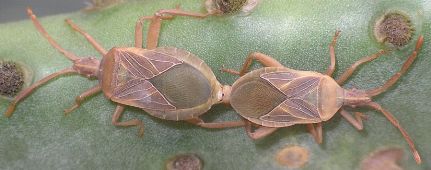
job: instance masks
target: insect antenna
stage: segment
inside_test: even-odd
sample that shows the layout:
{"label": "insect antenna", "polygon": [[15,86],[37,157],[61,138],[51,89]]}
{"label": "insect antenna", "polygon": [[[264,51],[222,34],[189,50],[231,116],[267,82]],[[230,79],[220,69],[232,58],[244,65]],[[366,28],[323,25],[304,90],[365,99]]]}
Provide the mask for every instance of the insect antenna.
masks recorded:
{"label": "insect antenna", "polygon": [[416,149],[414,144],[413,141],[408,134],[402,127],[399,123],[397,119],[389,112],[384,109],[378,104],[374,102],[369,102],[368,105],[376,110],[380,111],[394,126],[398,128],[405,139],[409,145],[411,151],[418,165],[419,164],[421,163],[421,158],[417,150]]}
{"label": "insect antenna", "polygon": [[384,92],[385,91],[397,82],[397,81],[408,69],[415,60],[417,58],[417,54],[422,46],[423,42],[423,36],[419,36],[418,40],[417,41],[415,49],[409,57],[405,62],[402,67],[401,70],[391,77],[384,85],[374,89],[368,90],[366,92],[370,97],[378,95]]}
{"label": "insect antenna", "polygon": [[60,71],[54,73],[50,75],[45,77],[32,85],[29,87],[23,90],[13,99],[9,105],[5,114],[6,117],[11,117],[15,109],[17,104],[32,93],[33,91],[42,85],[55,78],[59,76],[73,73],[77,73],[77,71],[72,68],[67,68]]}
{"label": "insect antenna", "polygon": [[36,15],[34,15],[32,10],[29,6],[27,9],[27,13],[30,18],[37,29],[48,41],[51,45],[70,60],[73,61],[75,61],[79,59],[79,57],[68,51],[67,51],[60,46],[46,31],[40,23],[37,18]]}

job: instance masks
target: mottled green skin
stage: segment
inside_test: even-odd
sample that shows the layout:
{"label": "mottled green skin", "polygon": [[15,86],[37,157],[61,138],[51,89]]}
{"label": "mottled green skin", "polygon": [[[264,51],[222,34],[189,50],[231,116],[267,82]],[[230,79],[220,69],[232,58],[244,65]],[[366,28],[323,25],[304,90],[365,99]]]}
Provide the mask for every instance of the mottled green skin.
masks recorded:
{"label": "mottled green skin", "polygon": [[[380,147],[393,146],[402,148],[405,152],[403,163],[404,169],[431,169],[431,138],[429,134],[431,106],[428,101],[431,95],[431,44],[431,1],[394,0],[374,1],[342,0],[338,1],[328,0],[320,1],[318,6],[315,1],[285,0],[263,1],[248,17],[213,17],[203,20],[178,17],[171,21],[163,23],[160,45],[185,49],[200,57],[211,67],[222,84],[232,84],[237,77],[216,71],[223,65],[227,68],[239,68],[248,54],[253,51],[259,51],[274,57],[288,68],[324,72],[329,64],[329,51],[327,47],[336,29],[342,30],[336,49],[338,69],[336,76],[355,61],[384,47],[376,42],[371,31],[372,22],[388,9],[404,10],[410,15],[417,30],[412,40],[420,34],[424,34],[425,42],[417,61],[396,86],[374,100],[393,113],[415,141],[424,161],[419,167],[410,155],[407,145],[398,131],[380,113],[365,109],[361,110],[370,117],[365,123],[365,131],[359,132],[337,114],[324,125],[324,144],[318,145],[304,127],[300,125],[282,129],[262,140],[252,141],[241,128],[224,130],[207,130],[186,123],[161,120],[143,113],[141,109],[127,108],[122,120],[138,118],[144,121],[146,129],[143,139],[136,136],[136,128],[118,128],[110,124],[115,105],[100,94],[87,101],[76,111],[65,117],[62,110],[71,106],[75,96],[98,83],[78,76],[68,76],[60,78],[41,88],[19,105],[11,118],[0,117],[0,169],[58,169],[63,168],[86,169],[162,169],[166,160],[180,153],[195,153],[203,159],[205,169],[287,169],[278,164],[274,158],[276,153],[287,145],[300,145],[310,151],[310,160],[303,169],[357,169],[362,159],[369,153]],[[117,46],[133,46],[134,25],[137,18],[142,15],[151,15],[159,8],[173,8],[180,3],[183,9],[197,11],[203,10],[201,0],[147,0],[122,5],[91,14],[76,13],[41,19],[48,32],[65,48],[81,56],[100,56],[80,35],[72,31],[64,22],[64,18],[71,18],[94,37],[106,48]],[[0,59],[19,60],[34,70],[35,80],[72,64],[51,47],[39,34],[27,19],[21,22],[0,25]],[[344,87],[371,88],[381,85],[400,67],[415,44],[411,43],[405,47],[363,66],[348,82]],[[224,106],[216,106],[205,116],[207,120],[234,120],[239,119],[235,112]],[[0,111],[5,111],[7,103],[3,98],[0,102]]]}

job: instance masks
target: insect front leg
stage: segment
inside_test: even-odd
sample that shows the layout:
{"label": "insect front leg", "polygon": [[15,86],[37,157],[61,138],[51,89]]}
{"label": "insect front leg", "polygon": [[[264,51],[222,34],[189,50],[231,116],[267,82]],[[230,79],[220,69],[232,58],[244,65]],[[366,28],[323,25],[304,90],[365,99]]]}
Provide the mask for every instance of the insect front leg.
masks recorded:
{"label": "insect front leg", "polygon": [[11,117],[15,109],[17,104],[22,100],[28,96],[36,89],[42,85],[55,78],[62,75],[74,73],[78,73],[77,71],[72,68],[67,68],[60,71],[54,73],[45,77],[37,82],[33,84],[29,87],[23,90],[13,99],[9,105],[5,114],[6,117]]}
{"label": "insect front leg", "polygon": [[83,93],[76,97],[75,102],[75,104],[71,107],[67,109],[64,110],[66,116],[68,114],[80,106],[83,101],[86,98],[100,92],[102,89],[101,85],[97,85],[89,89]]}
{"label": "insect front leg", "polygon": [[340,113],[349,123],[350,123],[358,130],[363,130],[363,124],[362,119],[368,119],[368,116],[367,116],[360,112],[355,112],[355,117],[354,117],[349,113],[346,110],[342,109],[341,108]]}
{"label": "insect front leg", "polygon": [[205,122],[200,118],[192,118],[194,119],[185,120],[188,122],[204,128],[212,128],[216,129],[227,128],[238,127],[245,126],[245,125],[244,121],[235,121],[217,122]]}
{"label": "insect front leg", "polygon": [[323,132],[322,123],[320,122],[321,123],[316,123],[316,127],[315,128],[314,124],[307,124],[307,128],[311,134],[314,138],[316,142],[316,143],[321,144],[323,141]]}
{"label": "insect front leg", "polygon": [[248,136],[254,140],[260,139],[265,137],[275,132],[275,131],[280,128],[276,128],[270,127],[260,126],[253,130],[253,124],[250,122],[246,120],[245,119],[246,123],[245,129]]}
{"label": "insect front leg", "polygon": [[336,81],[339,85],[345,84],[344,83],[353,73],[359,66],[365,63],[372,61],[376,59],[387,52],[383,51],[385,50],[380,50],[380,51],[370,56],[368,56],[364,57],[357,61],[348,68]]}
{"label": "insect front leg", "polygon": [[284,67],[283,65],[273,58],[269,56],[262,53],[256,52],[252,52],[254,53],[249,54],[246,60],[243,65],[241,70],[239,72],[234,70],[230,69],[221,68],[221,71],[229,73],[234,74],[241,76],[247,73],[249,68],[254,60],[256,60],[266,67]]}
{"label": "insect front leg", "polygon": [[137,126],[140,128],[139,131],[139,136],[143,136],[144,132],[144,125],[142,121],[137,119],[134,119],[122,122],[119,122],[119,120],[121,116],[124,111],[124,106],[120,105],[117,105],[116,109],[112,118],[112,124],[115,126],[120,126],[124,127],[133,126]]}

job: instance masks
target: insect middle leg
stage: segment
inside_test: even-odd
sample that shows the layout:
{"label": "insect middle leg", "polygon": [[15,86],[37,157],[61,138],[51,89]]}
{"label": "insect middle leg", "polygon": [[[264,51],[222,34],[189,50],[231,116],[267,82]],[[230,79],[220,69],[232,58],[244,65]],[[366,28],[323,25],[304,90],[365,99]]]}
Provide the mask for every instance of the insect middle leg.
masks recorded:
{"label": "insect middle leg", "polygon": [[95,94],[101,92],[102,88],[101,85],[97,85],[89,89],[83,93],[76,97],[75,102],[75,104],[71,107],[67,109],[64,110],[66,116],[68,114],[79,107],[85,98],[86,98]]}
{"label": "insect middle leg", "polygon": [[107,52],[93,37],[79,27],[75,24],[73,23],[71,19],[65,19],[66,23],[70,25],[72,28],[74,30],[78,32],[84,36],[88,41],[100,54],[105,55]]}
{"label": "insect middle leg", "polygon": [[245,125],[244,121],[235,121],[217,122],[205,122],[200,118],[192,118],[194,119],[185,120],[188,122],[192,124],[194,124],[201,127],[208,128],[214,128],[216,129],[225,128],[240,127]]}
{"label": "insect middle leg", "polygon": [[45,77],[37,82],[31,85],[30,87],[26,88],[19,93],[11,102],[8,107],[6,113],[5,111],[5,116],[7,117],[11,117],[15,109],[17,104],[22,100],[28,96],[36,89],[42,85],[55,78],[59,76],[60,76],[73,73],[78,73],[77,71],[72,68],[67,68],[60,71],[54,73],[50,75]]}
{"label": "insect middle leg", "polygon": [[228,69],[222,68],[221,71],[225,72],[242,76],[243,75],[247,73],[249,68],[254,60],[256,60],[266,67],[284,67],[283,65],[273,58],[269,56],[262,53],[256,52],[252,52],[254,53],[249,54],[246,60],[243,65],[241,70],[239,72],[231,69]]}
{"label": "insect middle leg", "polygon": [[178,8],[174,9],[164,9],[160,10],[153,15],[155,16],[147,17],[149,16],[141,17],[137,22],[135,28],[135,47],[140,48],[142,48],[142,25],[144,20],[151,20],[147,35],[147,49],[153,49],[157,47],[160,32],[161,24],[161,20],[166,19],[170,19],[175,16],[186,16],[190,17],[203,18],[208,16],[211,14],[205,14],[193,12],[184,11]]}
{"label": "insect middle leg", "polygon": [[142,121],[137,119],[134,119],[122,122],[119,122],[119,120],[121,116],[124,111],[124,106],[118,104],[115,110],[114,114],[112,118],[112,124],[115,126],[120,126],[124,127],[133,126],[137,126],[140,128],[139,131],[139,136],[143,136],[144,132],[144,125]]}

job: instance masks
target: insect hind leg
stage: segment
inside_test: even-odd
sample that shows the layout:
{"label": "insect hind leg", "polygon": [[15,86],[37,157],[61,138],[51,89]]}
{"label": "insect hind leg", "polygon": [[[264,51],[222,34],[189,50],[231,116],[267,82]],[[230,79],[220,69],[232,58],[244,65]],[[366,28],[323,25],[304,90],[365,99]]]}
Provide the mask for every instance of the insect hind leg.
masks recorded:
{"label": "insect hind leg", "polygon": [[263,66],[268,67],[285,67],[275,59],[265,54],[257,52],[252,52],[254,53],[249,54],[244,63],[241,70],[239,72],[234,70],[230,69],[221,68],[220,70],[231,74],[235,74],[241,76],[247,73],[249,68],[254,60],[256,60],[260,62]]}
{"label": "insect hind leg", "polygon": [[165,19],[171,19],[175,16],[185,16],[199,18],[203,18],[208,16],[211,14],[206,14],[186,11],[180,10],[178,5],[176,9],[162,9],[155,13],[154,16],[146,16],[142,17],[136,22],[135,31],[135,47],[140,48],[142,48],[142,26],[144,21],[146,20],[150,20],[151,22],[148,30],[147,37],[147,49],[153,49],[157,47],[160,33],[161,25],[161,21]]}
{"label": "insect hind leg", "polygon": [[194,119],[185,120],[188,122],[204,128],[218,129],[227,128],[240,127],[245,125],[244,121],[234,121],[216,122],[204,122],[202,119],[198,118],[192,118]]}

